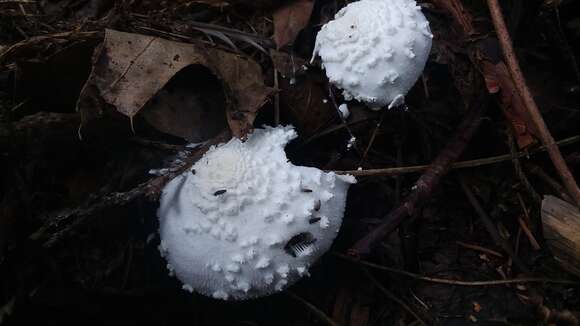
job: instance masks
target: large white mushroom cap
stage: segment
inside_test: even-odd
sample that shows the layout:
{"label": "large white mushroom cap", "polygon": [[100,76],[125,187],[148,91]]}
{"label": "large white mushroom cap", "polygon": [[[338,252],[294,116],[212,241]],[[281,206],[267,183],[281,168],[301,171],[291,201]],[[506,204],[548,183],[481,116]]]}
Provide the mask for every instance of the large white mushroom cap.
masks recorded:
{"label": "large white mushroom cap", "polygon": [[356,181],[353,176],[340,176],[309,167],[294,166],[286,158],[284,146],[297,135],[290,126],[255,130],[244,143],[235,138],[224,144],[212,148],[188,171],[170,182],[163,191],[159,211],[161,244],[160,249],[168,262],[168,267],[183,284],[183,289],[220,299],[232,299],[239,300],[267,295],[286,288],[308,273],[308,269],[314,261],[329,249],[341,226],[348,186]]}
{"label": "large white mushroom cap", "polygon": [[345,100],[355,99],[368,104],[373,108],[389,105],[389,108],[401,104],[406,94],[422,73],[431,48],[432,38],[429,23],[414,0],[361,0],[349,4],[338,12],[333,20],[324,25],[317,36],[314,54],[321,57],[323,66],[331,83],[342,89]]}

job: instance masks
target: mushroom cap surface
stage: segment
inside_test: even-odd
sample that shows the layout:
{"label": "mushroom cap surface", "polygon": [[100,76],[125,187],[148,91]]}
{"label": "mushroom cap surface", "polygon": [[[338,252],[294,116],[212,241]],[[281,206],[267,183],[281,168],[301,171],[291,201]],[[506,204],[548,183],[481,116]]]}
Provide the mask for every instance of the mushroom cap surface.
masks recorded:
{"label": "mushroom cap surface", "polygon": [[168,263],[168,268],[183,284],[183,289],[222,300],[240,300],[267,295],[281,290],[294,283],[308,273],[308,269],[314,261],[329,249],[341,225],[348,187],[357,181],[351,176],[341,176],[310,167],[296,166],[287,161],[284,146],[297,135],[291,127],[256,129],[244,143],[236,138],[212,148],[189,170],[174,179],[164,188],[158,213],[161,239],[160,250]]}
{"label": "mushroom cap surface", "polygon": [[338,12],[333,20],[324,25],[317,35],[315,48],[313,56],[320,55],[322,64],[331,83],[342,89],[345,100],[356,99],[373,107],[389,105],[389,108],[403,103],[406,94],[422,73],[430,51],[433,37],[429,27],[429,23],[414,0],[362,0],[348,4]]}

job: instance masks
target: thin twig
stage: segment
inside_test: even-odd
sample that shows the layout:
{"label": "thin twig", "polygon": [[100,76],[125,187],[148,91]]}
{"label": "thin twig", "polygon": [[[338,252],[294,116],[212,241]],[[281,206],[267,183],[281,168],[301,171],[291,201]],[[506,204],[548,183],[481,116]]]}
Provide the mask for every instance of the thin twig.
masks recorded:
{"label": "thin twig", "polygon": [[0,5],[5,4],[36,4],[37,2],[38,1],[26,0],[0,0]]}
{"label": "thin twig", "polygon": [[537,130],[542,143],[547,147],[547,151],[567,190],[574,199],[576,206],[580,208],[580,190],[560,151],[547,127],[543,118],[527,85],[516,56],[512,45],[511,38],[507,29],[498,0],[487,0],[488,5],[493,23],[509,70],[516,88],[523,100],[527,111]]}
{"label": "thin twig", "polygon": [[568,202],[573,204],[573,201],[568,194],[564,188],[559,183],[546,173],[543,169],[536,165],[531,163],[526,163],[525,167],[528,171],[544,181],[546,183],[555,191],[556,191],[559,197]]}
{"label": "thin twig", "polygon": [[[393,176],[412,173],[417,173],[428,169],[430,165],[416,165],[418,166],[413,166],[389,168],[369,169],[363,170],[338,170],[332,171],[338,174],[349,174],[357,177],[374,176]],[[512,160],[512,154],[505,154],[486,158],[458,162],[451,165],[451,169],[471,168],[499,163]],[[531,154],[535,154],[546,150],[546,146],[542,146],[534,150],[526,152],[521,151],[517,153],[516,157],[520,158],[529,156]],[[560,146],[564,146],[576,143],[580,141],[580,135],[561,140],[556,143]]]}
{"label": "thin twig", "polygon": [[529,269],[527,267],[516,255],[513,249],[509,243],[504,239],[500,236],[494,224],[489,216],[485,211],[477,198],[476,198],[471,189],[467,184],[465,178],[461,176],[459,179],[462,188],[468,200],[473,207],[480,219],[488,233],[491,237],[495,244],[501,247],[510,257],[520,270],[524,272],[529,273]]}
{"label": "thin twig", "polygon": [[269,48],[274,48],[276,47],[273,41],[270,39],[259,35],[248,33],[238,30],[217,25],[213,24],[204,23],[195,21],[189,21],[188,25],[193,27],[214,30],[234,37],[243,38],[249,38],[259,42],[263,45]]}
{"label": "thin twig", "polygon": [[524,173],[521,162],[518,156],[517,145],[512,132],[507,132],[508,139],[508,143],[512,157],[512,163],[516,175],[525,189],[533,200],[537,204],[541,203],[541,197],[534,188],[530,182],[526,174]]}
{"label": "thin twig", "polygon": [[334,108],[342,123],[342,124],[348,133],[350,137],[349,144],[351,144],[351,142],[354,138],[354,143],[352,143],[352,146],[359,155],[360,156],[362,156],[362,154],[358,147],[356,143],[356,138],[345,118],[340,111],[331,85],[329,83],[328,88],[328,90],[329,98]]}
{"label": "thin twig", "polygon": [[274,87],[276,91],[276,92],[274,96],[274,126],[278,126],[280,123],[280,99],[279,78],[279,74],[278,70],[274,67]]}
{"label": "thin twig", "polygon": [[98,31],[80,32],[75,30],[75,31],[55,33],[32,37],[19,42],[8,47],[8,49],[4,49],[0,54],[0,71],[6,63],[7,59],[15,59],[11,56],[22,48],[25,48],[36,44],[40,44],[47,41],[55,39],[66,39],[70,40],[72,39],[77,40],[82,39],[86,40],[93,39],[99,39],[103,37],[103,31]]}
{"label": "thin twig", "polygon": [[362,167],[370,150],[372,147],[376,138],[378,131],[380,128],[383,122],[385,114],[386,114],[386,110],[382,110],[379,120],[376,125],[374,129],[368,144],[360,160],[359,159],[358,167]]}
{"label": "thin twig", "polygon": [[532,223],[528,210],[522,197],[518,191],[517,195],[518,201],[523,212],[523,218],[519,215],[518,220],[520,227],[518,234],[518,240],[517,238],[515,253],[517,254],[518,252],[519,240],[522,230],[528,238],[528,240],[532,246],[534,250],[540,250],[541,248],[538,242],[533,235],[533,233],[528,225]]}
{"label": "thin twig", "polygon": [[338,324],[329,317],[322,311],[315,306],[304,299],[300,297],[289,291],[285,291],[285,294],[304,305],[305,306],[309,309],[322,321],[331,326],[339,326]]}
{"label": "thin twig", "polygon": [[362,267],[365,274],[378,289],[387,297],[398,304],[406,311],[410,314],[422,325],[428,325],[409,305],[399,298],[393,293],[386,288],[369,272],[367,268]]}
{"label": "thin twig", "polygon": [[439,154],[425,173],[416,182],[407,198],[387,215],[376,228],[355,243],[349,250],[349,254],[360,257],[370,254],[373,248],[386,236],[396,229],[405,217],[412,215],[423,203],[430,195],[434,188],[438,185],[441,178],[446,175],[454,161],[458,158],[465,148],[480,124],[482,115],[487,102],[480,97],[475,99],[453,137]]}
{"label": "thin twig", "polygon": [[121,289],[125,289],[131,272],[131,268],[133,263],[133,258],[134,250],[131,238],[128,242],[127,246],[127,250],[126,266],[123,275],[123,280],[121,284]]}
{"label": "thin twig", "polygon": [[460,241],[456,241],[457,244],[462,247],[473,250],[488,254],[494,256],[502,258],[504,257],[502,254],[496,251],[476,245],[470,244]]}
{"label": "thin twig", "polygon": [[538,242],[533,235],[531,231],[525,222],[521,217],[518,217],[518,221],[521,228],[531,245],[534,250],[537,251],[541,249],[541,247]]}
{"label": "thin twig", "polygon": [[336,125],[330,127],[313,135],[305,140],[302,144],[302,146],[306,145],[319,138],[340,130],[347,128],[348,126],[352,126],[361,123],[368,121],[371,118],[363,118],[358,120],[357,120],[346,123],[347,124],[343,123]]}
{"label": "thin twig", "polygon": [[410,272],[390,267],[377,264],[367,261],[354,258],[348,255],[334,252],[333,255],[340,258],[356,264],[360,264],[380,270],[399,275],[404,276],[420,281],[442,284],[462,286],[495,286],[526,283],[546,283],[572,285],[579,285],[580,282],[567,280],[553,279],[530,277],[512,279],[481,281],[469,281],[453,280],[449,279],[424,276]]}
{"label": "thin twig", "polygon": [[194,38],[184,35],[166,31],[161,30],[153,28],[146,26],[135,25],[134,27],[137,29],[143,30],[144,31],[162,35],[165,37],[172,37],[176,39],[187,41],[192,43],[196,41]]}
{"label": "thin twig", "polygon": [[[199,22],[193,21],[188,21],[187,25],[197,30],[206,30],[213,31],[225,34],[229,36],[248,43],[260,43],[261,46],[271,49],[276,48],[275,44],[272,39],[255,34],[249,33],[242,31],[218,25]],[[186,36],[169,32],[151,29],[153,31],[166,33],[170,35],[182,38],[190,38]],[[149,17],[140,14],[132,13],[131,16],[142,19],[149,19]],[[144,29],[149,29],[144,26],[139,26],[139,28]],[[259,50],[265,52],[263,48]]]}

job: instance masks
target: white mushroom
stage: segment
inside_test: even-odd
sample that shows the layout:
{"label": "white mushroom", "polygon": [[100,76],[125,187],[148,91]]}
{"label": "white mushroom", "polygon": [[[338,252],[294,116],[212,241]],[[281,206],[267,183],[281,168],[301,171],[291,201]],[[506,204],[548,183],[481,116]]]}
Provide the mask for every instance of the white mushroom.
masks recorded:
{"label": "white mushroom", "polygon": [[347,104],[345,102],[338,107],[338,110],[342,118],[346,120],[350,116],[350,112]]}
{"label": "white mushroom", "polygon": [[404,103],[404,97],[422,73],[431,48],[432,36],[429,24],[415,0],[361,0],[349,4],[338,12],[333,20],[324,25],[317,36],[313,57],[319,55],[322,60],[322,64],[331,83],[342,89],[346,100],[354,99],[366,103],[372,108],[379,108],[386,105],[390,108]]}
{"label": "white mushroom", "polygon": [[161,241],[160,250],[167,260],[169,269],[183,284],[183,289],[220,299],[240,300],[267,295],[284,289],[308,273],[308,269],[314,261],[329,249],[341,226],[348,186],[357,181],[351,176],[342,176],[324,172],[316,168],[296,166],[288,162],[284,150],[285,145],[297,135],[291,127],[256,129],[244,143],[235,138],[226,143],[210,149],[190,170],[171,181],[163,190],[160,207],[158,211]]}

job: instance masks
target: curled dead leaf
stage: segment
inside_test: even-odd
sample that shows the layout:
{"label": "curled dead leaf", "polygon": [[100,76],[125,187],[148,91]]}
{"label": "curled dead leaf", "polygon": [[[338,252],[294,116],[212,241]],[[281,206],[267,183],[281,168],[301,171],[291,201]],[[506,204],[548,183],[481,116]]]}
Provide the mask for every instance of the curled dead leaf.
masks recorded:
{"label": "curled dead leaf", "polygon": [[[227,106],[226,112],[229,126],[235,136],[242,137],[250,130],[257,111],[265,102],[273,90],[264,85],[261,68],[257,63],[226,51],[162,39],[158,37],[106,30],[103,44],[96,52],[91,74],[81,93],[77,106],[84,123],[101,114],[107,105],[113,106],[116,110],[132,119],[176,74],[187,67],[199,65],[208,69],[222,84]],[[191,128],[204,128],[208,121],[191,121]],[[166,132],[172,128],[166,128]]]}
{"label": "curled dead leaf", "polygon": [[202,142],[215,136],[227,127],[223,89],[218,79],[205,67],[198,65],[185,67],[179,72],[149,101],[145,105],[140,113],[149,124],[162,132],[183,138],[194,143]]}
{"label": "curled dead leaf", "polygon": [[317,82],[314,78],[304,78],[304,80],[294,83],[290,83],[290,79],[280,79],[280,98],[284,109],[298,129],[301,135],[308,137],[314,134],[322,128],[328,125],[337,114],[332,107],[330,102],[326,100],[326,94],[324,84],[320,81]]}
{"label": "curled dead leaf", "polygon": [[313,0],[295,0],[284,5],[279,8],[273,13],[274,29],[274,33],[273,37],[279,49],[291,43],[295,40],[299,33],[308,23],[313,10],[314,2]]}

